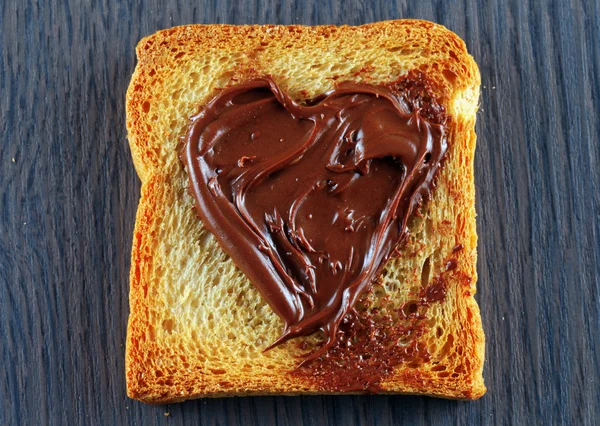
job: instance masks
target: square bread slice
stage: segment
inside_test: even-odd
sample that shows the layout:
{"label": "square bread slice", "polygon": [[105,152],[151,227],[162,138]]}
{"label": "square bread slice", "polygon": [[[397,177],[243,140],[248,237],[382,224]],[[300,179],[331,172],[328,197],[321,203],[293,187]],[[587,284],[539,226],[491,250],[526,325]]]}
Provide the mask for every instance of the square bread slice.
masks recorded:
{"label": "square bread slice", "polygon": [[[446,285],[446,299],[428,307],[423,320],[424,332],[420,339],[430,355],[426,362],[400,364],[380,381],[380,392],[430,395],[449,398],[474,399],[486,393],[483,380],[484,338],[478,306],[473,296],[476,290],[476,236],[473,165],[476,136],[474,132],[481,76],[462,39],[441,25],[419,20],[395,20],[359,26],[271,26],[190,25],[164,30],[141,40],[137,47],[138,62],[127,93],[127,129],[133,160],[142,185],[133,241],[130,281],[130,312],[125,360],[128,396],[150,403],[167,403],[202,397],[278,394],[283,395],[339,393],[315,376],[298,374],[296,367],[303,351],[297,341],[317,342],[319,335],[296,339],[268,351],[262,351],[281,334],[283,324],[196,216],[192,194],[187,191],[188,179],[177,153],[191,116],[220,89],[258,75],[269,75],[295,99],[309,99],[330,89],[341,80],[376,83],[393,81],[411,71],[421,71],[433,82],[436,99],[447,109],[449,150],[431,198],[409,222],[409,242],[386,265],[364,307],[390,313],[406,306],[430,282],[443,275]],[[449,259],[456,263],[456,270],[448,267]]]}

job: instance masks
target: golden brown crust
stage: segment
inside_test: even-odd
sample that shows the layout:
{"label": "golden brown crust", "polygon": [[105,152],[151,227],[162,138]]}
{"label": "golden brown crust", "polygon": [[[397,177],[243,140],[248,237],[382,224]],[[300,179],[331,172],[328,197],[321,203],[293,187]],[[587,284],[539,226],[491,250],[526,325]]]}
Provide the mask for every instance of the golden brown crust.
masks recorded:
{"label": "golden brown crust", "polygon": [[340,27],[191,25],[164,30],[141,40],[137,47],[138,63],[127,93],[127,128],[133,159],[143,187],[137,216],[132,253],[130,303],[126,363],[128,396],[150,403],[163,403],[208,396],[332,393],[289,374],[299,350],[291,343],[263,354],[261,350],[282,328],[279,320],[204,229],[192,210],[192,199],[185,191],[186,177],[177,159],[178,138],[186,129],[188,117],[219,88],[261,74],[270,74],[295,97],[311,97],[332,87],[336,80],[383,82],[394,80],[412,69],[422,70],[435,84],[436,95],[452,118],[450,128],[450,151],[427,211],[410,226],[413,237],[404,250],[406,255],[389,263],[383,288],[399,304],[421,278],[424,262],[432,263],[432,276],[439,271],[451,248],[459,243],[465,247],[457,256],[460,267],[449,281],[449,294],[442,306],[433,308],[431,329],[443,330],[440,336],[430,338],[434,359],[428,367],[401,367],[383,383],[384,392],[434,395],[442,397],[476,399],[485,393],[482,375],[484,356],[484,338],[478,307],[473,297],[477,278],[473,164],[475,141],[474,125],[480,86],[479,71],[461,39],[440,25],[418,20],[398,20],[353,27]]}

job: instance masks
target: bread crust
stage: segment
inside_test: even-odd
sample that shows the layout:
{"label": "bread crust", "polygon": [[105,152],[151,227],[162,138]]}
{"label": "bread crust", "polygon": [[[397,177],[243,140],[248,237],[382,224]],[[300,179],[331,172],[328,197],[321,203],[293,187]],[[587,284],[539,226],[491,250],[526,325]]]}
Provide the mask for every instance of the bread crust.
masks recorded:
{"label": "bread crust", "polygon": [[436,361],[426,368],[400,367],[382,383],[383,393],[422,394],[448,398],[475,399],[483,395],[484,336],[477,302],[473,299],[477,279],[473,165],[480,78],[478,69],[460,37],[440,25],[420,20],[394,20],[358,26],[270,26],[192,25],[161,31],[141,40],[136,47],[138,62],[126,95],[128,137],[135,166],[142,183],[133,241],[130,280],[130,313],[127,335],[126,361],[127,395],[149,403],[167,403],[202,397],[279,394],[286,395],[335,393],[317,384],[291,375],[298,349],[290,343],[263,354],[269,338],[279,332],[282,325],[207,232],[194,214],[192,197],[186,192],[185,174],[176,156],[180,137],[185,131],[190,116],[220,88],[259,75],[270,74],[282,88],[297,98],[309,98],[332,87],[336,81],[348,80],[378,83],[394,80],[412,70],[421,70],[434,84],[435,95],[450,115],[449,134],[450,150],[427,210],[411,227],[412,242],[407,243],[406,254],[386,267],[392,277],[382,285],[390,297],[399,301],[408,297],[406,288],[419,284],[427,261],[433,276],[441,272],[451,247],[461,244],[464,248],[458,254],[459,269],[449,280],[449,296],[442,306],[433,308],[431,330],[442,329],[442,335],[431,339]]}

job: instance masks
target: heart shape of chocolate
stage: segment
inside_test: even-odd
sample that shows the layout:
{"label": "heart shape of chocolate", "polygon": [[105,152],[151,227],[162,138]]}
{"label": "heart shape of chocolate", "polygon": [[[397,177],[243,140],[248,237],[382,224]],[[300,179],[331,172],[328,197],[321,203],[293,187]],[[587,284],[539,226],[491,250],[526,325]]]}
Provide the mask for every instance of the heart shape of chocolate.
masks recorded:
{"label": "heart shape of chocolate", "polygon": [[406,238],[408,218],[429,195],[447,148],[444,111],[431,97],[423,96],[425,84],[422,80],[407,79],[386,86],[343,82],[331,91],[304,103],[295,102],[270,78],[264,77],[233,86],[219,92],[192,121],[181,157],[188,173],[197,211],[204,224],[285,323],[283,333],[269,348],[295,337],[323,330],[326,336],[325,344],[306,359],[314,359],[335,342],[340,323],[365,289],[373,281],[392,252]]}

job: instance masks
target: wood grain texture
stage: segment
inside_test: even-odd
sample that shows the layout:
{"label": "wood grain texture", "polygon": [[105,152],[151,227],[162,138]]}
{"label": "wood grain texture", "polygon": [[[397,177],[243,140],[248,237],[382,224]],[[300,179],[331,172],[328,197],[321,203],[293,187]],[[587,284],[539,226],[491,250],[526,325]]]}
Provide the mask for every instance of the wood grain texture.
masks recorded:
{"label": "wood grain texture", "polygon": [[[597,424],[600,413],[600,156],[600,6],[598,0],[422,1],[397,0],[206,1],[0,0],[0,361],[0,424],[262,425],[531,424]],[[353,24],[404,17],[423,18],[444,24],[462,37],[480,66],[483,82],[481,106],[477,127],[476,181],[479,241],[479,300],[487,339],[486,383],[489,393],[476,403],[401,396],[273,397],[204,400],[154,408],[128,399],[125,394],[124,347],[128,305],[129,255],[139,188],[126,140],[124,94],[135,65],[134,46],[139,39],[159,29],[189,23]]]}

